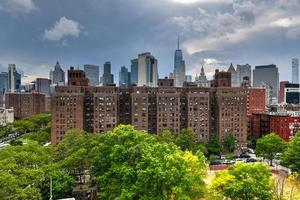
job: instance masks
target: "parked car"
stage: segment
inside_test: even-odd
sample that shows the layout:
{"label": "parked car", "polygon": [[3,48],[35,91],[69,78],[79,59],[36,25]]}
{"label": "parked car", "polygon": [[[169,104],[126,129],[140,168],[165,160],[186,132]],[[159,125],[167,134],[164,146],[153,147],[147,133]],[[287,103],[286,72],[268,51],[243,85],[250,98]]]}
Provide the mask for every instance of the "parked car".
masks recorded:
{"label": "parked car", "polygon": [[251,158],[249,158],[245,161],[248,163],[253,162],[257,162],[257,159]]}
{"label": "parked car", "polygon": [[210,165],[220,165],[224,163],[220,160],[214,160],[216,161],[212,161],[211,160]]}
{"label": "parked car", "polygon": [[250,158],[252,157],[248,154],[240,154],[240,158]]}

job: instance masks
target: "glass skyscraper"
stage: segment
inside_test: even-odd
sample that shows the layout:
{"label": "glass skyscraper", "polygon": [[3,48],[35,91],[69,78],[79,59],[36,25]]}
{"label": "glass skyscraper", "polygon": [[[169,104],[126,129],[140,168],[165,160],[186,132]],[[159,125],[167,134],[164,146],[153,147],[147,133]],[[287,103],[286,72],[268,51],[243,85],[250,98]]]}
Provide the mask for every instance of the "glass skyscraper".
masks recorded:
{"label": "glass skyscraper", "polygon": [[138,59],[134,59],[132,60],[131,61],[131,84],[133,84],[137,85],[138,81]]}
{"label": "glass skyscraper", "polygon": [[8,73],[6,72],[1,72],[0,75],[0,93],[4,93],[8,91]]}
{"label": "glass skyscraper", "polygon": [[88,77],[89,81],[89,85],[94,86],[98,86],[99,84],[99,76],[100,78],[99,70],[99,66],[95,65],[94,65],[86,64],[88,65],[84,65],[84,71],[87,79]]}
{"label": "glass skyscraper", "polygon": [[175,50],[174,59],[174,70],[173,74],[174,82],[175,87],[182,87],[185,77],[185,61],[183,60],[183,56],[182,52],[179,47],[179,36],[178,39],[177,50]]}
{"label": "glass skyscraper", "polygon": [[129,86],[130,84],[130,72],[128,72],[128,68],[127,68],[124,66],[122,66],[120,71],[119,74],[119,86]]}

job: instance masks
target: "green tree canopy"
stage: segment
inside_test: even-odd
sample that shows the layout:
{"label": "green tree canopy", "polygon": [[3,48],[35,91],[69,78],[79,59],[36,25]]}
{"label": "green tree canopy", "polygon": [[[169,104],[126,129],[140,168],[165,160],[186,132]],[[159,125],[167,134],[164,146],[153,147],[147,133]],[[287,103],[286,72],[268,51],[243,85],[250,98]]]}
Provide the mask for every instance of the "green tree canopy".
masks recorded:
{"label": "green tree canopy", "polygon": [[224,139],[223,145],[224,149],[228,152],[233,153],[236,147],[236,144],[237,146],[235,135],[234,137],[233,133],[230,133],[226,135]]}
{"label": "green tree canopy", "polygon": [[223,148],[221,144],[220,144],[216,135],[212,135],[212,136],[209,141],[207,145],[207,149],[210,156],[211,154],[215,155],[220,155],[221,151],[222,153]]}
{"label": "green tree canopy", "polygon": [[268,167],[262,163],[252,164],[239,163],[235,165],[228,168],[230,169],[216,173],[216,177],[213,180],[211,186],[211,190],[219,196],[234,200],[253,200],[257,199],[264,200],[271,200],[272,198],[271,173]]}
{"label": "green tree canopy", "polygon": [[197,199],[203,196],[205,182],[203,180],[207,168],[203,154],[199,151],[196,156],[188,151],[182,152],[176,145],[172,144],[158,142],[155,137],[149,135],[145,132],[133,130],[133,127],[121,125],[112,131],[101,136],[101,143],[93,149],[92,164],[92,172],[97,178],[98,185],[100,189],[100,199],[193,199]]}
{"label": "green tree canopy", "polygon": [[273,133],[271,133],[257,140],[256,147],[255,151],[256,155],[260,156],[266,159],[270,160],[270,165],[272,165],[272,162],[275,157],[277,153],[282,153],[284,150],[286,146],[286,144],[280,137]]}
{"label": "green tree canopy", "polygon": [[282,159],[282,164],[288,167],[292,170],[296,172],[300,173],[300,133],[298,133],[292,140],[283,154]]}

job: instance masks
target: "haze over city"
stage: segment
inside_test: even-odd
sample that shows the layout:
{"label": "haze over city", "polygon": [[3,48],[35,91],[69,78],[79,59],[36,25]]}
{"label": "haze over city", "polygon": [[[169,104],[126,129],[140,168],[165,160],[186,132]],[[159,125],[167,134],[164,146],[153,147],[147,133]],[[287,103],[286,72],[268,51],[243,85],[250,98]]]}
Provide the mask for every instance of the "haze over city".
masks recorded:
{"label": "haze over city", "polygon": [[102,67],[105,61],[112,61],[112,73],[117,75],[121,66],[130,67],[130,60],[136,57],[138,53],[149,51],[157,58],[160,77],[168,76],[174,67],[173,53],[177,46],[177,37],[179,33],[181,40],[181,45],[186,63],[186,73],[192,75],[199,73],[203,63],[207,75],[210,80],[215,69],[218,68],[227,70],[231,62],[235,65],[248,63],[253,66],[267,64],[275,64],[279,67],[280,80],[291,80],[291,58],[300,56],[300,48],[299,44],[300,36],[300,2],[296,0],[279,0],[275,1],[267,0],[236,1],[230,0],[163,0],[149,1],[129,0],[125,1],[119,0],[112,1],[108,0],[99,1],[95,0],[54,0],[50,1],[24,0],[2,0],[0,4],[0,22],[1,26],[0,39],[0,67],[2,71],[7,69],[9,63],[15,63],[19,69],[25,73],[26,77],[21,81],[28,82],[38,77],[49,77],[49,71],[58,60],[66,71],[71,65],[83,68],[83,64],[96,64]]}

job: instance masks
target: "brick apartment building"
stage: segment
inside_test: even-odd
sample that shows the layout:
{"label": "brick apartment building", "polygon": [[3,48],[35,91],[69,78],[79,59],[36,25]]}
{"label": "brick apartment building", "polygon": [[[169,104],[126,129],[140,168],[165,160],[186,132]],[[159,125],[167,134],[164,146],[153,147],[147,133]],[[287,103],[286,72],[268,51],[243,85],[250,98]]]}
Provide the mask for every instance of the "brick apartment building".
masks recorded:
{"label": "brick apartment building", "polygon": [[[231,75],[226,72],[216,72],[214,83],[215,87],[209,88],[198,87],[193,84],[185,84],[184,87],[173,87],[173,81],[166,79],[159,79],[158,87],[138,87],[134,86],[128,87],[107,86],[97,87],[86,86],[86,82],[83,81],[83,86],[76,86],[79,84],[69,84],[69,86],[57,86],[52,97],[52,144],[57,145],[67,130],[75,128],[84,130],[89,132],[100,133],[111,130],[119,124],[130,124],[139,130],[144,130],[154,134],[169,129],[178,134],[182,128],[189,128],[195,131],[198,140],[209,140],[211,134],[217,134],[221,143],[227,134],[232,132],[236,137],[239,144],[245,144],[247,139],[248,132],[247,119],[247,114],[261,108],[256,108],[255,105],[263,106],[259,103],[249,104],[250,95],[257,95],[246,87],[239,87],[231,88]],[[72,80],[73,83],[79,83],[86,77],[77,75]]]}
{"label": "brick apartment building", "polygon": [[255,114],[253,115],[252,124],[252,132],[255,137],[258,138],[266,134],[273,133],[277,134],[279,136],[284,140],[286,141],[290,141],[297,132],[300,131],[300,114],[296,112],[287,112],[285,113],[265,113]]}
{"label": "brick apartment building", "polygon": [[45,96],[44,94],[36,93],[6,93],[5,96],[5,106],[8,110],[8,108],[13,108],[14,110],[14,115],[16,119],[21,119],[27,117],[31,115],[38,114],[45,112]]}

